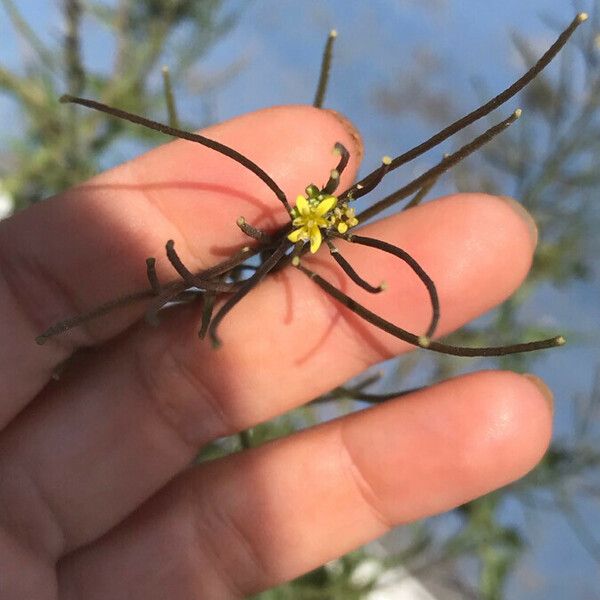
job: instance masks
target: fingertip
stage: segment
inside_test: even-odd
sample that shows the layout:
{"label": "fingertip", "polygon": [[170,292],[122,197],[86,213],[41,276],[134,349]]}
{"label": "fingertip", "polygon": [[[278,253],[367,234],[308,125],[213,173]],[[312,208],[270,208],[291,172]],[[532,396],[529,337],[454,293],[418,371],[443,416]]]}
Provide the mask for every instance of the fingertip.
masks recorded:
{"label": "fingertip", "polygon": [[484,371],[454,378],[377,407],[346,420],[343,425],[343,437],[354,463],[377,496],[382,513],[388,515],[390,522],[401,523],[451,509],[515,481],[533,469],[542,458],[551,439],[552,415],[546,398],[537,384],[527,377],[507,371]]}
{"label": "fingertip", "polygon": [[489,371],[466,376],[472,388],[470,394],[473,402],[480,397],[479,427],[475,426],[470,442],[466,447],[467,461],[481,477],[482,493],[495,489],[523,477],[539,463],[547,449],[550,442],[552,430],[552,410],[549,390],[542,380],[529,374],[523,375],[508,371]]}

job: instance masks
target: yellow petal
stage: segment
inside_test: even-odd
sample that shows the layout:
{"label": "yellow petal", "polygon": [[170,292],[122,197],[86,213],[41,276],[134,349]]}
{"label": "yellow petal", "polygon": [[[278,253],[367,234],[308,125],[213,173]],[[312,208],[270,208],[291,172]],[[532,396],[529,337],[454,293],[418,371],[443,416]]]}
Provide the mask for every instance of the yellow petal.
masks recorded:
{"label": "yellow petal", "polygon": [[307,199],[302,195],[298,195],[296,201],[296,208],[299,214],[307,217],[310,213],[310,207]]}
{"label": "yellow petal", "polygon": [[298,242],[305,232],[305,228],[300,228],[291,232],[287,237],[288,240],[294,243]]}
{"label": "yellow petal", "polygon": [[317,252],[322,242],[322,235],[319,227],[316,226],[311,229],[310,234],[310,252],[314,254]]}
{"label": "yellow petal", "polygon": [[337,203],[337,198],[333,196],[329,196],[322,200],[319,204],[314,211],[316,215],[321,216],[327,213],[334,208]]}

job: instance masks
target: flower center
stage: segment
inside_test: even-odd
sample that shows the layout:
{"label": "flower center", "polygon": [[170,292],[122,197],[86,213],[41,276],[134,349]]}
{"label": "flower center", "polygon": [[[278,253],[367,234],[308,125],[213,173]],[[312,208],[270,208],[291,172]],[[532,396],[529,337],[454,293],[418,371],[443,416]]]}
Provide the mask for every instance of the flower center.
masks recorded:
{"label": "flower center", "polygon": [[315,186],[311,185],[306,188],[306,196],[298,195],[296,202],[296,206],[291,210],[292,224],[295,229],[288,235],[288,239],[294,243],[301,241],[310,241],[310,252],[315,254],[321,245],[323,238],[322,230],[336,230],[341,234],[346,233],[349,228],[358,224],[353,208],[349,207],[346,201],[338,204],[338,197],[324,193]]}

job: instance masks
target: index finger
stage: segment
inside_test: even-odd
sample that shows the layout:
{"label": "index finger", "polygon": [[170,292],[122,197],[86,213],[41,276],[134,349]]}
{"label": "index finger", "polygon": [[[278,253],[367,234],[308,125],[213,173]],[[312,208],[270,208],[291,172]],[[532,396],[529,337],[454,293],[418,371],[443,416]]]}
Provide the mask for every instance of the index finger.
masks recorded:
{"label": "index finger", "polygon": [[[33,340],[52,323],[123,294],[148,287],[144,265],[145,258],[162,254],[166,240],[174,238],[192,259],[190,267],[201,268],[217,262],[247,240],[234,224],[241,214],[256,226],[271,227],[289,218],[279,201],[258,177],[229,158],[196,144],[178,140],[155,150],[0,223],[0,303],[4,309],[0,315],[0,380],[6,382],[0,417],[0,427],[26,404],[48,381],[54,368],[77,347],[101,343],[121,333],[141,316],[144,307],[134,305],[49,342],[41,348]],[[338,140],[351,150],[351,165],[343,175],[342,185],[347,185],[355,172],[360,146],[357,135],[334,113],[301,106],[272,108],[247,115],[207,129],[204,134],[231,146],[261,165],[290,197],[301,192],[311,180],[322,184],[337,160],[331,151]],[[176,273],[158,264],[159,277],[173,279]]]}

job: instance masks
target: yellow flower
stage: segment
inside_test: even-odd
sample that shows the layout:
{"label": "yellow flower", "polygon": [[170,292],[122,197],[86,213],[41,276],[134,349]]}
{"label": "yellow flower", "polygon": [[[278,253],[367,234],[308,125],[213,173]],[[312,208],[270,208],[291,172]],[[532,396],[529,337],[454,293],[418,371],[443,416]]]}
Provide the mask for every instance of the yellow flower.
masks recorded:
{"label": "yellow flower", "polygon": [[307,198],[299,194],[296,201],[296,205],[293,211],[293,216],[292,225],[297,228],[289,234],[288,238],[291,242],[295,243],[301,240],[310,240],[310,250],[312,254],[316,253],[322,242],[322,237],[321,228],[326,229],[330,224],[328,220],[328,213],[334,209],[337,203],[336,196],[314,197]]}

